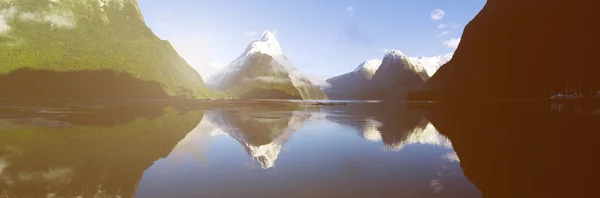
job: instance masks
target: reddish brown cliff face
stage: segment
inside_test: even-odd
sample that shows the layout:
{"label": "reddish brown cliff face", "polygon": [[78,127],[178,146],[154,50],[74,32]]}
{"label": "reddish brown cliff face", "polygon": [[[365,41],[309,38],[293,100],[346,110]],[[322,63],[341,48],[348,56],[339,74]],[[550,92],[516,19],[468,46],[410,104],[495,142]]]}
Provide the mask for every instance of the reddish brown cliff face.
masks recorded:
{"label": "reddish brown cliff face", "polygon": [[592,30],[600,21],[594,10],[600,2],[589,0],[489,0],[480,12],[466,27],[460,44],[452,60],[442,67],[426,84],[423,92],[412,96],[437,99],[442,98],[464,99],[469,98],[546,98],[564,89],[567,81],[577,85],[581,82],[587,89],[589,84],[596,86],[600,85],[600,67],[594,53],[599,39],[598,34]]}

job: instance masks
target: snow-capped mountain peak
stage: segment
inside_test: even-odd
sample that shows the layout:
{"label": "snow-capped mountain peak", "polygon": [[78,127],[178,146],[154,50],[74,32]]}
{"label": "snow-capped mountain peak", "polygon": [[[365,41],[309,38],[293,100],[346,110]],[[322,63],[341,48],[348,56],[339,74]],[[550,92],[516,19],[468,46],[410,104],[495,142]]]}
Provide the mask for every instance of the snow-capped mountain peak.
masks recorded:
{"label": "snow-capped mountain peak", "polygon": [[372,76],[377,70],[381,64],[382,62],[382,60],[378,59],[371,59],[373,60],[368,60],[359,65],[354,71],[363,71]]}
{"label": "snow-capped mountain peak", "polygon": [[249,44],[245,52],[242,56],[249,56],[253,54],[258,52],[274,56],[275,55],[283,55],[280,45],[275,36],[272,32],[266,31],[261,34],[261,35],[258,39]]}
{"label": "snow-capped mountain peak", "polygon": [[402,51],[398,50],[391,49],[393,50],[389,50],[386,54],[385,53],[384,60],[393,59],[400,59],[404,57],[406,57],[406,56]]}
{"label": "snow-capped mountain peak", "polygon": [[276,38],[274,34],[275,33],[273,33],[269,31],[264,31],[259,38],[258,41],[264,42],[273,41],[277,42]]}

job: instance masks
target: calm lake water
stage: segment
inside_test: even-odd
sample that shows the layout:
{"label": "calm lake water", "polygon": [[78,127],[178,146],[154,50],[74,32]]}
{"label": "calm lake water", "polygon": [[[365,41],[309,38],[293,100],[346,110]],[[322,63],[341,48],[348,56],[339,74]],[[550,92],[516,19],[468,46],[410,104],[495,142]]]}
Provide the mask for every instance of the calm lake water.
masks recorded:
{"label": "calm lake water", "polygon": [[435,126],[427,119],[422,111],[399,105],[368,103],[355,103],[339,106],[322,106],[283,103],[176,106],[137,103],[122,105],[53,105],[3,106],[0,110],[0,195],[7,197],[123,197],[157,198],[176,197],[311,197],[481,197],[481,191],[465,177],[451,139],[439,133]]}

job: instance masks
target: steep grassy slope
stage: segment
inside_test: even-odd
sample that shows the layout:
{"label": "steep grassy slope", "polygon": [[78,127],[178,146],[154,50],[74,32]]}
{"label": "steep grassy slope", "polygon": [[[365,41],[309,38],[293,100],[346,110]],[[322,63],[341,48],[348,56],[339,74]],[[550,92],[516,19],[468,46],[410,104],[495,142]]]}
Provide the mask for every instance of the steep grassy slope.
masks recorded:
{"label": "steep grassy slope", "polygon": [[[0,0],[0,73],[8,75],[17,70],[25,68],[61,72],[67,72],[107,70],[113,71],[115,76],[124,74],[135,80],[156,82],[161,86],[166,95],[193,98],[203,98],[210,97],[214,94],[206,88],[199,74],[184,61],[176,52],[168,41],[161,40],[146,26],[136,0]],[[72,89],[76,93],[86,89],[86,83],[94,83],[82,79],[71,83],[80,84],[79,89]],[[123,87],[104,87],[109,90],[114,89],[130,90],[134,88],[123,85]],[[149,95],[160,95],[154,93]]]}

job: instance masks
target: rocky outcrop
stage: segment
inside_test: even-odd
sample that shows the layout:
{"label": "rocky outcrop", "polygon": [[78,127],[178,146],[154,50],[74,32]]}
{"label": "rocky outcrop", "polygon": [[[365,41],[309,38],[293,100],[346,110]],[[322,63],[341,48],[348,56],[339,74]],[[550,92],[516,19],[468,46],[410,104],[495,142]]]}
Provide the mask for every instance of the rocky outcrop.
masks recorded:
{"label": "rocky outcrop", "polygon": [[425,85],[423,91],[412,95],[411,99],[432,99],[451,100],[507,98],[547,98],[565,88],[565,84],[569,82],[576,83],[581,82],[586,89],[588,84],[597,85],[600,80],[597,76],[600,70],[595,64],[593,49],[597,47],[598,36],[589,28],[598,22],[598,17],[592,14],[595,10],[594,1],[588,0],[560,1],[532,0],[488,0],[484,8],[465,28],[461,42],[451,61],[444,65]]}

